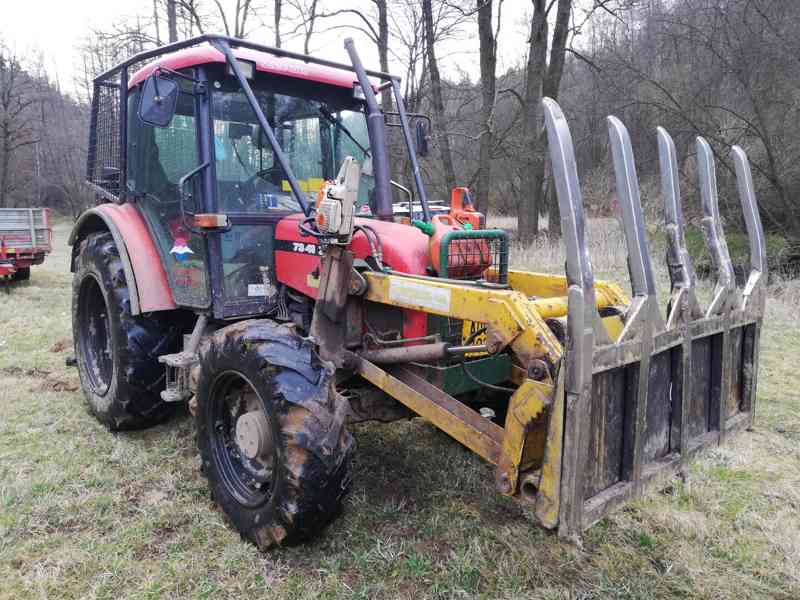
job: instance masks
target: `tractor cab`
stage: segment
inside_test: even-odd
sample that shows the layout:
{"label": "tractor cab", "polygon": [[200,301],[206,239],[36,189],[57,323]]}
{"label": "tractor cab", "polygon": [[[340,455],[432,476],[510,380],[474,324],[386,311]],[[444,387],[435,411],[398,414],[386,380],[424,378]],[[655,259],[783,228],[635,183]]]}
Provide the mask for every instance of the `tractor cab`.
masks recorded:
{"label": "tractor cab", "polygon": [[[166,56],[134,73],[129,84],[128,103],[126,194],[135,199],[157,246],[176,304],[197,309],[213,308],[215,314],[224,318],[261,314],[268,310],[264,292],[264,272],[274,272],[275,227],[283,217],[304,211],[302,201],[311,206],[324,182],[334,178],[346,156],[352,156],[362,164],[357,209],[361,214],[371,214],[374,201],[370,148],[363,99],[358,97],[355,76],[320,67],[315,70],[290,59],[266,61],[267,55],[237,51],[247,82],[271,132],[265,130],[239,81],[224,61],[222,54],[210,48],[191,48]],[[223,215],[222,227],[203,228],[196,223],[196,215]],[[270,141],[271,134],[282,151],[284,161],[279,160]],[[291,188],[291,174],[303,198],[298,199]],[[305,77],[285,72],[300,68]],[[152,118],[161,109],[160,119]],[[174,96],[166,99],[165,90]]]}

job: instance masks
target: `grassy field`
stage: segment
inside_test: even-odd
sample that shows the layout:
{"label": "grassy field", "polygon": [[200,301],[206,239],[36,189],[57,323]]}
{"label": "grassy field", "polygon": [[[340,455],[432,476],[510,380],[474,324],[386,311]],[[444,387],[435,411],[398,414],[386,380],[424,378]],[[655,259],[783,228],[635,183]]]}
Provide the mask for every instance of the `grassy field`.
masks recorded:
{"label": "grassy field", "polygon": [[[31,283],[0,293],[0,598],[344,598],[799,598],[800,592],[800,287],[796,282],[773,284],[764,327],[757,427],[694,460],[685,481],[677,481],[605,518],[586,533],[581,546],[568,544],[539,528],[521,508],[494,493],[491,468],[420,419],[389,425],[363,425],[354,430],[358,446],[355,486],[342,515],[316,542],[263,555],[238,537],[211,502],[199,470],[189,415],[144,432],[111,435],[86,414],[76,371],[63,363],[71,353],[67,224],[56,231],[57,250],[44,265],[33,270]],[[592,256],[599,274],[611,275],[624,262],[624,248],[603,224],[593,229]],[[543,247],[515,251],[514,261],[536,270],[564,264],[559,252]]]}

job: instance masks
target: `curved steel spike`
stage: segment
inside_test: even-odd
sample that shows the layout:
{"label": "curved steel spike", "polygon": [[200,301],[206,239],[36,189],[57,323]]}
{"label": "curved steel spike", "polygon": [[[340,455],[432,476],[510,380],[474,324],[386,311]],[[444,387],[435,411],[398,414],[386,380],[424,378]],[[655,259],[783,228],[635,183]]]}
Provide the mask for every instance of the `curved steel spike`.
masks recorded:
{"label": "curved steel spike", "polygon": [[759,285],[766,284],[768,269],[764,234],[754,190],[751,170],[748,158],[744,150],[736,144],[732,150],[739,194],[749,239],[750,251],[750,272],[743,293],[744,309]]}
{"label": "curved steel spike", "polygon": [[718,275],[713,298],[706,310],[706,316],[722,313],[731,307],[735,296],[735,276],[719,213],[716,173],[713,152],[708,142],[703,137],[697,136],[696,143],[699,177],[703,214],[702,226],[707,246]]}
{"label": "curved steel spike", "polygon": [[579,184],[572,137],[567,122],[559,105],[549,97],[542,100],[549,148],[562,228],[562,234],[566,247],[566,274],[568,286],[568,352],[571,356],[567,362],[566,391],[578,395],[587,381],[591,380],[591,362],[594,343],[593,325],[597,316],[593,274],[585,237],[585,225],[582,196]]}
{"label": "curved steel spike", "polygon": [[664,127],[658,127],[657,132],[662,193],[665,203],[665,221],[667,236],[667,263],[671,284],[671,296],[667,318],[667,328],[674,328],[680,320],[687,322],[702,315],[695,293],[696,277],[691,257],[686,246],[684,230],[685,223],[681,204],[676,151],[674,141]]}
{"label": "curved steel spike", "polygon": [[[562,464],[552,467],[561,473],[560,489],[565,493],[559,500],[559,530],[568,533],[582,529],[584,498],[583,467],[589,455],[589,438],[585,421],[591,405],[593,356],[596,336],[602,344],[611,342],[602,324],[596,305],[593,273],[586,242],[583,204],[571,133],[560,106],[550,98],[542,98],[548,144],[562,227],[562,234],[566,247],[566,273],[568,288],[568,302],[566,356],[564,363],[564,422],[562,446],[556,453],[547,455],[547,461],[560,460]],[[548,449],[551,442],[548,436]]]}
{"label": "curved steel spike", "polygon": [[628,265],[636,308],[628,318],[620,340],[625,339],[640,323],[662,331],[664,327],[663,319],[657,309],[644,315],[640,320],[629,317],[640,313],[646,301],[654,305],[656,293],[654,277],[642,211],[639,187],[629,134],[626,127],[617,117],[608,116],[607,121],[618,196],[622,213],[623,227],[628,253]]}

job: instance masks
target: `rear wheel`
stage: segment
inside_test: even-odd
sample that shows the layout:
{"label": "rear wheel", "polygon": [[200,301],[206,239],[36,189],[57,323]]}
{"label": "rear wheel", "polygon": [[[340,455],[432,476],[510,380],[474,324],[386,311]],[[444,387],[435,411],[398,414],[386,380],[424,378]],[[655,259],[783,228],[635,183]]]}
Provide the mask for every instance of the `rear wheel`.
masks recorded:
{"label": "rear wheel", "polygon": [[244,538],[253,542],[262,550],[278,545],[296,542],[314,536],[336,516],[349,487],[351,472],[352,437],[344,425],[347,401],[336,396],[331,383],[332,372],[319,362],[310,343],[302,339],[289,327],[265,320],[251,320],[224,327],[203,343],[195,376],[197,441],[212,496]]}
{"label": "rear wheel", "polygon": [[13,276],[14,281],[26,281],[30,279],[30,267],[21,267],[23,268],[18,268],[15,272]]}
{"label": "rear wheel", "polygon": [[164,386],[164,367],[156,360],[159,355],[174,351],[180,331],[157,316],[131,315],[129,290],[117,248],[109,232],[92,233],[81,241],[80,251],[77,257],[73,286],[72,313],[75,354],[82,386],[91,413],[111,430],[140,428],[162,421],[172,413],[172,406],[160,400],[160,392]]}

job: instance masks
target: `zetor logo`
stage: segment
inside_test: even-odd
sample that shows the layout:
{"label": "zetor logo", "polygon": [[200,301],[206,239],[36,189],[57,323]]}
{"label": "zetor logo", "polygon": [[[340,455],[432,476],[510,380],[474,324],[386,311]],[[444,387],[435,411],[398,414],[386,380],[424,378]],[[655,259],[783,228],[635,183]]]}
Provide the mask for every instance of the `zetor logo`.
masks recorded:
{"label": "zetor logo", "polygon": [[299,253],[309,254],[316,255],[321,255],[321,247],[318,245],[310,243],[293,242],[293,251]]}

